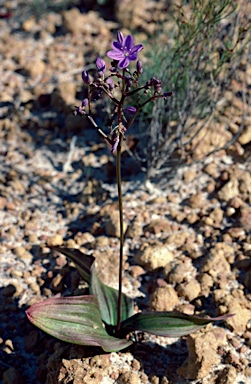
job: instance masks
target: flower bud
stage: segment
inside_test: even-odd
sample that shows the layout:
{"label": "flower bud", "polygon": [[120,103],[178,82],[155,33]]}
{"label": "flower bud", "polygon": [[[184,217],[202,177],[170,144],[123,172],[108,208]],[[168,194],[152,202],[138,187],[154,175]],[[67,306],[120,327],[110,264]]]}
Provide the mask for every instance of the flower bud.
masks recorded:
{"label": "flower bud", "polygon": [[87,71],[83,71],[82,74],[82,78],[85,84],[89,84],[91,83],[91,79]]}
{"label": "flower bud", "polygon": [[108,77],[105,81],[106,85],[107,84],[109,88],[109,90],[113,90],[115,86],[114,83],[114,82],[111,77]]}
{"label": "flower bud", "polygon": [[173,96],[174,92],[170,91],[171,92],[164,92],[163,95],[164,100],[166,100],[167,97]]}
{"label": "flower bud", "polygon": [[82,107],[85,108],[88,104],[88,99],[86,98],[82,100]]}
{"label": "flower bud", "polygon": [[102,58],[98,57],[96,60],[96,66],[98,70],[99,76],[103,76],[104,73],[106,69],[106,65],[104,60]]}
{"label": "flower bud", "polygon": [[138,60],[136,64],[136,68],[138,75],[142,74],[143,70],[142,65],[142,61],[140,60]]}
{"label": "flower bud", "polygon": [[130,115],[134,115],[136,112],[137,111],[135,107],[131,106],[126,107],[124,108],[124,112],[128,113]]}

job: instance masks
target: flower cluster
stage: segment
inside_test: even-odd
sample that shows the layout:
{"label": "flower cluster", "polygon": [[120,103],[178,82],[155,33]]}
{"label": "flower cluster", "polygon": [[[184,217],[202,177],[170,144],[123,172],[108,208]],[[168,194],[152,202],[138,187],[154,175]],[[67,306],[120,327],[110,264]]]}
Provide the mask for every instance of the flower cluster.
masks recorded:
{"label": "flower cluster", "polygon": [[[142,44],[134,45],[134,41],[131,35],[125,37],[121,32],[117,32],[117,40],[112,43],[112,50],[107,52],[107,56],[112,59],[111,66],[109,69],[110,75],[106,76],[107,69],[105,61],[99,57],[95,61],[98,76],[93,79],[87,71],[82,71],[82,77],[83,81],[88,87],[88,97],[83,100],[80,107],[76,107],[75,115],[86,115],[98,131],[111,145],[111,152],[114,153],[122,139],[124,139],[124,135],[133,122],[138,112],[148,103],[153,101],[158,98],[166,99],[167,97],[172,96],[172,92],[162,92],[162,84],[160,79],[153,77],[140,87],[138,83],[140,77],[143,72],[143,65],[141,60],[138,60],[138,54],[143,48]],[[96,125],[91,115],[91,102],[99,97],[103,94],[107,95],[114,102],[114,109],[109,119],[109,124],[110,132],[108,136]],[[139,93],[138,102],[136,106],[128,105],[127,99],[132,97],[135,93]],[[128,68],[131,61],[136,61],[136,67],[133,73]],[[143,91],[144,101],[140,96],[140,91]]]}

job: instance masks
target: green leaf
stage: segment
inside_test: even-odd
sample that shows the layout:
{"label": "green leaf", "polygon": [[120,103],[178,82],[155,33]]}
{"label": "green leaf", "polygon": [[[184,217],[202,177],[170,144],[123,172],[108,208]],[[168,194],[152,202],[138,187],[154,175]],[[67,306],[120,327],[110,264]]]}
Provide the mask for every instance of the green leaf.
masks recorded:
{"label": "green leaf", "polygon": [[[118,294],[118,290],[117,290],[102,283],[97,274],[95,268],[95,263],[91,268],[91,273],[90,292],[96,296],[98,300],[101,316],[104,322],[108,325],[115,326],[117,323],[117,310]],[[133,314],[134,306],[134,300],[122,293],[121,310],[121,321],[125,320]]]}
{"label": "green leaf", "polygon": [[79,250],[78,249],[70,248],[63,248],[55,246],[51,247],[49,247],[53,250],[60,252],[73,261],[79,273],[85,281],[89,283],[90,282],[91,268],[92,265],[95,259],[93,256],[85,254]]}
{"label": "green leaf", "polygon": [[132,342],[122,339],[115,338],[107,334],[101,319],[100,313],[96,296],[91,295],[89,296],[59,297],[51,298],[33,305],[26,311],[28,319],[35,325],[47,333],[63,341],[69,342],[74,344],[98,346],[107,352],[119,351],[127,347],[132,344]]}
{"label": "green leaf", "polygon": [[223,320],[233,315],[227,315],[214,318],[200,318],[202,317],[188,315],[177,312],[142,312],[134,315],[126,320],[122,322],[120,335],[123,337],[130,332],[137,330],[144,332],[146,332],[160,336],[174,337],[178,337],[192,333],[200,329],[209,323],[213,321]]}

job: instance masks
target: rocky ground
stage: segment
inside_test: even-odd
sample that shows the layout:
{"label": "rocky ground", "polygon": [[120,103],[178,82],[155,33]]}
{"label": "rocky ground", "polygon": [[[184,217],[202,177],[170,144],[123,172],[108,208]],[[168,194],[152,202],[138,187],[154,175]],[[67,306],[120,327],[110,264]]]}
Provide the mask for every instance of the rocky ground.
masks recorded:
{"label": "rocky ground", "polygon": [[[0,383],[7,384],[63,383],[82,384],[142,383],[165,384],[232,384],[251,383],[251,155],[251,108],[247,101],[243,133],[232,147],[179,169],[175,175],[159,184],[146,182],[128,154],[124,154],[123,192],[126,231],[124,289],[126,293],[135,299],[135,310],[147,309],[164,311],[177,310],[191,314],[206,314],[213,316],[229,313],[236,314],[224,322],[210,325],[195,334],[179,339],[163,338],[146,335],[129,349],[120,353],[103,354],[101,349],[68,345],[45,334],[29,324],[24,312],[30,305],[59,293],[65,295],[86,293],[86,289],[73,264],[62,255],[51,252],[49,246],[56,245],[78,248],[96,257],[102,281],[117,288],[118,249],[119,245],[117,229],[118,219],[113,155],[86,120],[71,115],[75,105],[79,104],[83,90],[81,75],[83,68],[90,67],[97,54],[104,57],[117,29],[123,27],[126,34],[133,21],[135,29],[141,26],[145,36],[154,30],[155,17],[160,17],[162,2],[146,2],[146,7],[138,7],[132,18],[126,1],[118,2],[115,16],[108,6],[98,6],[89,1],[63,12],[49,12],[38,18],[34,18],[34,7],[20,1],[5,1],[0,11],[0,50],[1,54],[0,131],[1,142],[0,203],[1,238],[0,251]],[[234,83],[236,92],[232,92],[231,112],[235,129],[241,124],[242,106],[238,96],[238,84]],[[251,92],[251,67],[247,73],[247,98]]]}

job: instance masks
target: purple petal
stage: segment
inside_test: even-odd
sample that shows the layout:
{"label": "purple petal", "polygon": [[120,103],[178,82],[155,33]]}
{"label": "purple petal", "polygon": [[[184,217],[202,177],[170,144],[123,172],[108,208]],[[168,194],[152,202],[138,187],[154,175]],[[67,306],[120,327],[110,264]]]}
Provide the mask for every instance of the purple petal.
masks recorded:
{"label": "purple petal", "polygon": [[124,39],[123,44],[123,45],[126,49],[127,48],[128,51],[131,50],[134,44],[134,41],[132,36],[130,35],[129,35]]}
{"label": "purple petal", "polygon": [[131,54],[131,52],[128,56],[128,57],[130,61],[134,61],[137,60],[138,56],[138,54],[136,53]]}
{"label": "purple petal", "polygon": [[119,31],[117,33],[117,41],[121,44],[123,44],[124,38],[123,33]]}
{"label": "purple petal", "polygon": [[122,69],[127,67],[129,65],[130,61],[128,57],[122,57],[124,58],[120,60],[118,65],[120,69],[121,68]]}
{"label": "purple petal", "polygon": [[134,54],[132,53],[137,53],[143,49],[143,45],[141,44],[139,44],[131,48],[130,54],[131,53]]}
{"label": "purple petal", "polygon": [[84,99],[83,100],[81,105],[83,106],[81,107],[86,107],[88,104],[88,99],[86,98]]}
{"label": "purple petal", "polygon": [[116,150],[118,146],[119,142],[119,137],[117,137],[114,142],[111,149],[111,153],[114,153]]}
{"label": "purple petal", "polygon": [[122,60],[124,58],[124,54],[122,52],[111,50],[113,51],[108,51],[107,54],[107,56],[115,60]]}
{"label": "purple petal", "polygon": [[114,50],[123,51],[123,47],[120,43],[115,41],[115,42],[112,43],[112,48],[113,46]]}

